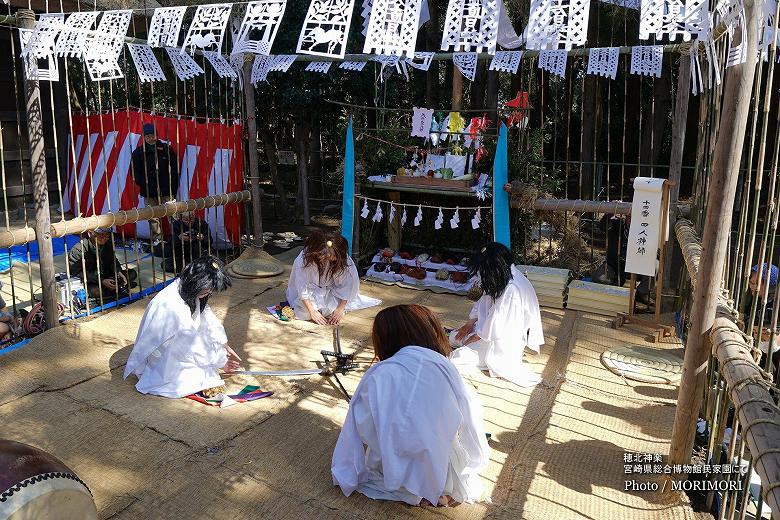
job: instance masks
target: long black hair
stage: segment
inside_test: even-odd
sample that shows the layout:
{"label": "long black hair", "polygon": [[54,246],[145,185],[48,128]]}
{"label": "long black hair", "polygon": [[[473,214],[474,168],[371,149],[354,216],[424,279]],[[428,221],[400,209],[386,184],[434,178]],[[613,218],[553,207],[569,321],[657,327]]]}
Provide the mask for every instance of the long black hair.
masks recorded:
{"label": "long black hair", "polygon": [[480,279],[480,284],[484,292],[490,296],[495,300],[501,296],[512,278],[511,266],[513,262],[513,256],[511,252],[505,245],[496,242],[492,242],[481,248],[472,258],[469,264],[471,276],[479,275]]}
{"label": "long black hair", "polygon": [[[205,290],[210,289],[214,292],[221,292],[232,286],[232,279],[224,270],[224,264],[216,257],[212,255],[205,255],[191,261],[182,271],[180,277],[179,294],[190,308],[191,312],[195,311],[198,294]],[[208,296],[200,299],[200,309],[203,310],[208,300]]]}

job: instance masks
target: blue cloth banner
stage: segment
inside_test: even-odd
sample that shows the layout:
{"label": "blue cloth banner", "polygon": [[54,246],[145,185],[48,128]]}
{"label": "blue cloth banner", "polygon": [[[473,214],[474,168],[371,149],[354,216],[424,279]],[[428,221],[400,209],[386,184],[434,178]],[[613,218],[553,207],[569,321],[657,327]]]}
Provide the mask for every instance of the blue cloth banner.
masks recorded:
{"label": "blue cloth banner", "polygon": [[509,194],[502,188],[508,181],[507,126],[502,123],[500,128],[493,168],[493,220],[494,240],[504,245],[511,250],[509,222]]}
{"label": "blue cloth banner", "polygon": [[348,254],[352,255],[353,230],[354,208],[355,165],[354,160],[354,146],[352,120],[350,117],[347,129],[346,136],[344,167],[344,181],[343,192],[342,215],[342,236],[348,241]]}
{"label": "blue cloth banner", "polygon": [[[35,240],[26,244],[13,246],[9,248],[0,248],[0,272],[6,272],[11,268],[14,262],[27,263],[28,258],[27,254],[29,249],[29,260],[33,262],[39,260],[39,254],[37,241]],[[66,237],[56,238],[52,238],[53,253],[55,257],[66,252],[66,242],[68,250],[80,241],[80,235],[67,235]]]}

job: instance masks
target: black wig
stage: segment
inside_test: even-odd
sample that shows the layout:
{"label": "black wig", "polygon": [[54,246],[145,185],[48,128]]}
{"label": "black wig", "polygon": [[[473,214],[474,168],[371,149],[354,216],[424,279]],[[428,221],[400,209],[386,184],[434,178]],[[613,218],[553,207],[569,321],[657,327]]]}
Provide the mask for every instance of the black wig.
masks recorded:
{"label": "black wig", "polygon": [[[190,308],[191,312],[195,311],[198,294],[205,290],[210,289],[214,292],[221,292],[232,286],[232,280],[223,268],[223,263],[216,257],[212,255],[204,255],[185,266],[181,273],[180,278],[179,294]],[[208,300],[208,296],[200,299],[200,309],[203,310]]]}
{"label": "black wig", "polygon": [[479,275],[480,280],[480,284],[485,294],[487,294],[495,300],[501,296],[512,278],[511,266],[513,262],[513,256],[510,250],[502,244],[496,242],[492,242],[481,248],[473,257],[469,265],[471,276]]}

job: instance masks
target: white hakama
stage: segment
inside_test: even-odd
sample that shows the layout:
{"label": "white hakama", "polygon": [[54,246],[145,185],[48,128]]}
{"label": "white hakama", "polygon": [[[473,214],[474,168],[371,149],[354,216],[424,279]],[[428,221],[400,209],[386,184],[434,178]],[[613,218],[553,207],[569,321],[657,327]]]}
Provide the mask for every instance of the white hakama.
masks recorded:
{"label": "white hakama", "polygon": [[476,319],[473,333],[478,335],[481,339],[464,347],[462,342],[455,340],[456,330],[451,333],[450,338],[452,345],[456,348],[451,355],[451,359],[461,373],[465,374],[478,370],[489,370],[491,376],[503,378],[522,387],[532,386],[540,382],[541,378],[522,363],[525,346],[538,353],[544,339],[540,310],[537,297],[532,285],[522,273],[513,265],[511,269],[512,279],[500,297],[495,301],[488,295],[483,295],[473,306],[468,320]]}
{"label": "white hakama", "polygon": [[474,390],[467,386],[451,362],[439,353],[423,347],[407,346],[391,357],[372,366],[363,377],[350,403],[349,410],[333,454],[332,473],[334,484],[339,486],[347,497],[355,490],[373,499],[394,500],[417,506],[423,498],[436,505],[442,495],[449,495],[458,502],[472,502],[482,499],[483,489],[479,473],[488,463],[490,450],[484,431],[482,406]]}
{"label": "white hakama", "polygon": [[314,263],[304,268],[304,255],[303,250],[294,261],[287,288],[286,297],[288,302],[295,312],[296,318],[303,320],[310,320],[311,318],[303,300],[308,300],[325,317],[331,314],[338,306],[340,300],[347,301],[345,311],[352,311],[375,306],[381,304],[381,300],[359,295],[359,277],[357,269],[351,258],[347,258],[347,269],[335,278],[328,280],[320,280],[318,269]]}
{"label": "white hakama", "polygon": [[174,398],[183,397],[202,390],[224,385],[218,371],[227,363],[227,354],[224,346],[228,343],[224,328],[207,304],[201,313],[199,300],[193,313],[179,294],[180,280],[177,279],[154,297],[147,307],[140,325],[135,344],[128,360],[124,373],[124,378],[135,373],[138,377],[137,390],[142,393]]}

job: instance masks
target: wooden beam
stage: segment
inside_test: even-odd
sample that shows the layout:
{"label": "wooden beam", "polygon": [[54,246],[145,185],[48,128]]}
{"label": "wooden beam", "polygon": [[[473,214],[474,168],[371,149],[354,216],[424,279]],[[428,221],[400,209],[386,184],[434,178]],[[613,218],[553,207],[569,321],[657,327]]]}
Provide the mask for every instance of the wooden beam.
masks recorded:
{"label": "wooden beam", "polygon": [[709,355],[709,333],[713,326],[723,275],[739,170],[751,101],[757,57],[757,30],[759,26],[760,9],[754,5],[754,0],[746,0],[744,4],[748,31],[741,31],[741,37],[746,44],[747,61],[726,70],[722,98],[724,102],[721,114],[720,129],[715,145],[712,170],[709,186],[709,199],[702,236],[702,243],[708,246],[701,258],[692,302],[691,323],[686,345],[684,363],[670,448],[669,465],[690,463],[694,437],[706,380],[706,371]]}
{"label": "wooden beam", "polygon": [[249,57],[254,55],[246,54],[242,71],[243,79],[244,105],[246,114],[248,139],[247,144],[249,171],[249,177],[252,196],[252,224],[253,246],[262,250],[263,245],[262,212],[261,202],[262,198],[262,191],[259,184],[259,171],[257,139],[257,130],[255,96],[255,89],[251,82],[251,74],[253,62]]}

